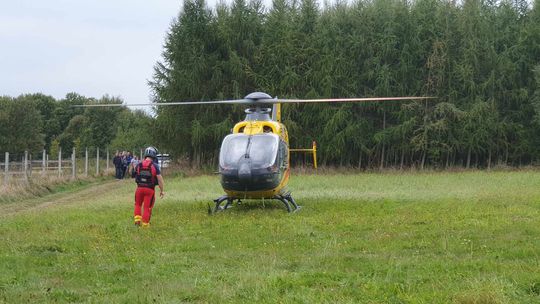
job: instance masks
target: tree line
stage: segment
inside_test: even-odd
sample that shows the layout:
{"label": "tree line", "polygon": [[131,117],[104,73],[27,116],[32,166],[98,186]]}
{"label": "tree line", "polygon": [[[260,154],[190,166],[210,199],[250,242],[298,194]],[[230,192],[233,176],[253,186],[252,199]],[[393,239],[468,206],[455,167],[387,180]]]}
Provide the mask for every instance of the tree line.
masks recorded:
{"label": "tree line", "polygon": [[80,155],[87,147],[92,153],[97,148],[114,150],[137,149],[153,144],[152,135],[153,118],[140,111],[132,111],[123,107],[95,108],[87,108],[73,107],[73,105],[104,103],[122,103],[122,99],[106,96],[99,99],[85,97],[75,93],[68,93],[65,98],[59,100],[43,94],[28,94],[15,97],[4,96],[0,97],[0,127],[3,131],[0,137],[0,153],[7,152],[18,154],[27,151],[41,155],[41,150],[45,149],[52,155],[56,155],[60,148],[65,155],[70,155],[73,149]]}
{"label": "tree line", "polygon": [[[278,97],[295,98],[406,96],[435,96],[433,100],[412,102],[374,102],[359,104],[292,104],[283,106],[283,119],[289,131],[292,147],[308,147],[314,139],[318,142],[318,154],[322,165],[349,166],[362,168],[407,167],[490,167],[498,164],[515,166],[536,164],[540,158],[540,0],[530,3],[521,0],[505,1],[381,0],[343,2],[322,6],[313,0],[275,0],[270,8],[265,8],[259,0],[238,0],[209,9],[203,0],[185,0],[182,10],[172,23],[165,40],[162,59],[156,63],[154,74],[149,84],[153,90],[156,102],[225,99],[241,98],[252,91],[263,91]],[[76,108],[71,105],[93,103],[122,103],[121,99],[107,96],[97,99],[71,93],[59,100],[42,94],[29,94],[16,97],[0,96],[0,152],[38,152],[44,148],[50,151],[91,148],[128,149],[154,145],[178,157],[185,156],[195,164],[216,164],[221,140],[244,115],[241,106],[182,106],[157,108],[155,117],[122,107],[108,108]]]}
{"label": "tree line", "polygon": [[[434,100],[413,102],[374,102],[362,104],[329,104],[287,105],[283,107],[284,122],[289,130],[292,147],[309,146],[312,140],[318,141],[320,159],[323,164],[366,168],[389,167],[490,167],[496,164],[519,166],[537,163],[540,156],[540,0],[531,3],[521,0],[467,0],[460,2],[444,0],[378,0],[340,1],[322,6],[313,0],[274,0],[270,8],[265,8],[259,0],[236,0],[231,4],[221,4],[210,10],[203,0],[185,0],[182,9],[168,31],[162,58],[156,65],[151,84],[157,102],[241,98],[251,91],[263,91],[275,96],[290,98],[407,96],[435,96]],[[160,145],[200,163],[215,163],[221,138],[229,132],[235,121],[243,119],[242,108],[234,106],[183,106],[158,108],[155,129]]]}

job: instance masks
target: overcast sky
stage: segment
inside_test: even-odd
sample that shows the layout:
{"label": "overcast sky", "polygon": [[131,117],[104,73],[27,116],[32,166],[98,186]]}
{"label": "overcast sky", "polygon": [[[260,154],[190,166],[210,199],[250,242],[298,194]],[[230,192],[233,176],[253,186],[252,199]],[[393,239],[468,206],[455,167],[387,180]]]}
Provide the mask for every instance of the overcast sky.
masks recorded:
{"label": "overcast sky", "polygon": [[159,60],[165,36],[171,22],[177,16],[183,1],[166,0],[46,0],[0,0],[0,95],[17,96],[21,94],[41,92],[59,99],[71,91],[90,97],[100,97],[106,94],[123,98],[126,103],[143,103],[149,101],[150,90],[146,82],[151,78],[155,62]]}

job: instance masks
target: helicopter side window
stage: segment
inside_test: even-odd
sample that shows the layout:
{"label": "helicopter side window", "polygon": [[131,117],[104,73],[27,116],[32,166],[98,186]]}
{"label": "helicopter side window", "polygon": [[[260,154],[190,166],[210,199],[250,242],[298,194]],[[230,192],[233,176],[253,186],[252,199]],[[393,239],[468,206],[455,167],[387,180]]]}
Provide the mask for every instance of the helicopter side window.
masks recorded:
{"label": "helicopter side window", "polygon": [[273,131],[271,127],[269,126],[263,126],[263,132],[266,133],[273,133]]}
{"label": "helicopter side window", "polygon": [[280,163],[283,168],[286,168],[288,164],[287,149],[287,147],[284,141],[282,140],[281,139],[280,144],[279,155],[281,159]]}

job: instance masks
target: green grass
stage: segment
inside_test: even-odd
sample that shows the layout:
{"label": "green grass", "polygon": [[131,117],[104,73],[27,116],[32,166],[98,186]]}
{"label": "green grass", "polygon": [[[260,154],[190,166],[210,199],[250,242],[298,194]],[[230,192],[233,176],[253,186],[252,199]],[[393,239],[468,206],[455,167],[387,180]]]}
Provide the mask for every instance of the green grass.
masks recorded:
{"label": "green grass", "polygon": [[156,202],[150,230],[132,227],[132,201],[134,186],[131,181],[113,182],[77,192],[70,192],[55,198],[58,203],[46,204],[28,202],[29,208],[1,217],[0,229],[0,302],[174,303],[185,302],[208,303],[503,303],[540,303],[540,172],[505,172],[424,173],[292,176],[290,188],[303,210],[290,216],[279,203],[250,201],[214,216],[207,215],[207,203],[222,194],[217,176],[166,179],[167,197]]}

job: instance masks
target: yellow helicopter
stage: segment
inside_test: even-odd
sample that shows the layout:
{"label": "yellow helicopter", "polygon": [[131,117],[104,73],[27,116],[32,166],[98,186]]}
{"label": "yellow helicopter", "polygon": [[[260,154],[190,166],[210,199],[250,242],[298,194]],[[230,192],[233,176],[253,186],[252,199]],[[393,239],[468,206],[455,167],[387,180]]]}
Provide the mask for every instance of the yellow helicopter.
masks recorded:
{"label": "yellow helicopter", "polygon": [[286,127],[281,121],[281,104],[294,103],[349,102],[395,101],[427,99],[432,97],[398,97],[364,98],[298,99],[279,99],[262,92],[253,92],[241,99],[231,100],[187,102],[168,102],[145,104],[103,104],[83,105],[87,107],[127,106],[161,106],[215,104],[241,104],[247,107],[245,111],[246,115],[245,119],[234,126],[231,133],[224,138],[220,149],[219,160],[219,173],[221,177],[221,184],[226,194],[214,200],[215,206],[209,209],[209,213],[213,213],[230,208],[235,200],[240,204],[242,199],[273,199],[281,201],[289,213],[297,211],[301,208],[295,201],[287,187],[290,176],[290,152],[299,151],[313,153],[314,164],[316,168],[316,144],[310,149],[290,149],[288,135]]}

